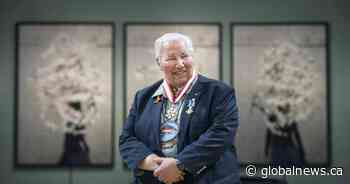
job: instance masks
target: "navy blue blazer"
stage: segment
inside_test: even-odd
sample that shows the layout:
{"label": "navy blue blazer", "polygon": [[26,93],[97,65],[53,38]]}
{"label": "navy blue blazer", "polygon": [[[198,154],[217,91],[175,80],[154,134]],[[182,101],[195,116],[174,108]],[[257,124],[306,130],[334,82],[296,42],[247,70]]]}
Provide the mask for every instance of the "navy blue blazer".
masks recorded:
{"label": "navy blue blazer", "polygon": [[[185,98],[185,105],[181,116],[180,129],[178,137],[178,154],[177,158],[184,164],[187,172],[185,179],[182,183],[215,184],[233,184],[240,183],[239,178],[240,169],[237,159],[236,150],[234,144],[235,136],[239,122],[238,109],[234,89],[222,82],[199,75],[198,79],[190,92]],[[143,171],[137,168],[137,164],[147,156],[152,153],[163,156],[160,145],[160,117],[163,98],[158,102],[152,96],[162,83],[162,79],[154,84],[141,90],[136,93],[133,104],[129,112],[128,118],[124,124],[122,132],[119,138],[119,149],[122,158],[134,172],[135,179],[134,183],[147,183],[145,184],[161,183],[148,171]],[[196,103],[193,109],[193,113],[186,113],[187,107],[187,103],[194,98]]]}

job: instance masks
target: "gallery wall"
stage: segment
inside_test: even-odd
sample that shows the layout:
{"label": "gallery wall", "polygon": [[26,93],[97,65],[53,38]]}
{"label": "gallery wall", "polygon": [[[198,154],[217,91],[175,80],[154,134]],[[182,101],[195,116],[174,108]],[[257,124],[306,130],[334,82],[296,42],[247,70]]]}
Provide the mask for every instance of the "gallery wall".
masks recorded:
{"label": "gallery wall", "polygon": [[[349,45],[350,41],[350,29],[348,8],[350,4],[347,0],[290,0],[286,1],[274,0],[267,1],[251,0],[224,0],[220,1],[200,0],[187,1],[183,0],[175,1],[153,0],[144,1],[130,0],[126,1],[116,0],[103,0],[99,1],[85,0],[70,1],[66,0],[56,1],[34,0],[30,1],[18,0],[1,0],[0,5],[0,118],[0,182],[6,184],[55,183],[59,184],[68,183],[80,184],[105,183],[130,183],[132,179],[131,174],[123,168],[120,158],[117,144],[123,118],[123,48],[123,23],[131,22],[217,22],[222,24],[222,80],[230,84],[233,70],[231,70],[230,28],[231,22],[317,22],[321,21],[329,23],[330,27],[329,89],[330,101],[329,107],[330,123],[330,141],[331,166],[344,168],[344,176],[287,176],[288,183],[347,183],[349,178],[350,162],[348,156],[350,152],[349,140],[350,120],[349,116],[350,108],[348,97],[350,90],[348,83],[350,79]],[[114,82],[115,88],[115,127],[115,147],[114,166],[110,168],[84,168],[71,170],[59,168],[14,168],[15,124],[14,120],[15,98],[15,24],[21,21],[105,21],[114,22],[116,27],[115,42],[115,78]]]}

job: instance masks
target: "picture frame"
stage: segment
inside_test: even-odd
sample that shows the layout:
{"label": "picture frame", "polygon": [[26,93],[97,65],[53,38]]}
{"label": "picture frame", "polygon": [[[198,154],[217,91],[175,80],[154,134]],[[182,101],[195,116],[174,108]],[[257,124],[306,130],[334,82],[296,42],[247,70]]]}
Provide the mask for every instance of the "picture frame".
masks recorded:
{"label": "picture frame", "polygon": [[329,87],[330,75],[330,41],[329,24],[325,22],[232,22],[231,27],[231,67],[232,71],[231,82],[236,89],[240,111],[240,126],[236,140],[238,155],[241,165],[253,164],[258,166],[277,165],[288,167],[293,165],[303,167],[310,166],[314,167],[329,166],[331,161],[330,126],[330,115],[329,111],[330,95]]}
{"label": "picture frame", "polygon": [[115,75],[114,71],[115,49],[115,26],[113,22],[86,22],[82,21],[72,22],[38,22],[25,21],[16,23],[15,27],[16,33],[16,58],[15,77],[16,81],[15,118],[15,167],[112,167],[114,162],[114,81]]}
{"label": "picture frame", "polygon": [[136,91],[154,83],[162,78],[161,72],[154,58],[154,41],[162,35],[168,32],[177,32],[182,33],[188,36],[192,39],[194,47],[194,59],[196,71],[212,78],[221,80],[222,78],[222,26],[220,23],[212,22],[126,22],[123,27],[124,31],[124,59],[124,95],[124,119],[126,118]]}

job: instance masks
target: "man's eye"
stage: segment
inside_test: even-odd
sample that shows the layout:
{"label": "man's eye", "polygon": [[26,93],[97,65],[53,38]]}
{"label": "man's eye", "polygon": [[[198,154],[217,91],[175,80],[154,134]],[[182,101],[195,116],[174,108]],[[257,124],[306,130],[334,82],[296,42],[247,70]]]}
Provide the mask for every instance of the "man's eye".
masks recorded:
{"label": "man's eye", "polygon": [[167,58],[166,61],[172,61],[176,60],[176,58]]}
{"label": "man's eye", "polygon": [[181,58],[183,59],[188,57],[188,55],[184,54],[186,55],[182,55]]}

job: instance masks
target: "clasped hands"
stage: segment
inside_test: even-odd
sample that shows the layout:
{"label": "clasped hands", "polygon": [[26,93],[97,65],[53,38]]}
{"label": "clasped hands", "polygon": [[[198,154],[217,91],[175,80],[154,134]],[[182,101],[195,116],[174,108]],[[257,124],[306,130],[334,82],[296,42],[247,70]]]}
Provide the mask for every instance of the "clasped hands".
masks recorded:
{"label": "clasped hands", "polygon": [[138,167],[141,169],[149,171],[153,171],[153,175],[159,179],[161,181],[167,184],[171,184],[180,181],[184,179],[184,175],[185,173],[179,170],[176,165],[176,159],[174,158],[164,157],[160,157],[155,154],[150,154],[143,160],[139,163]]}

